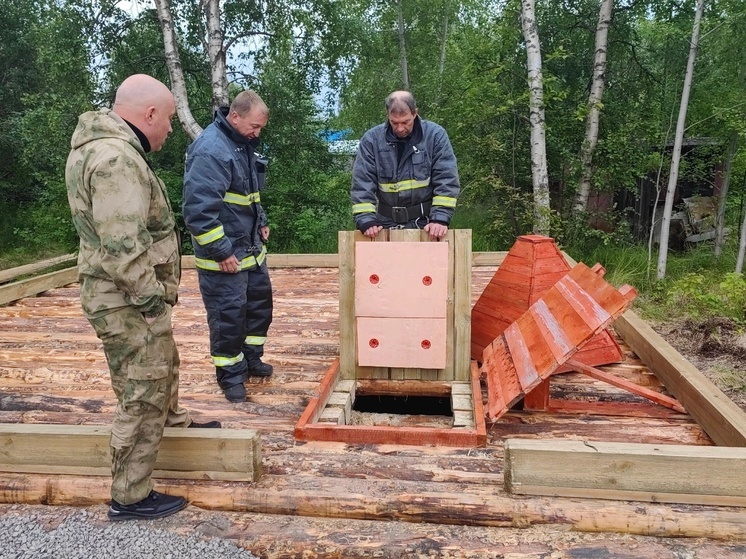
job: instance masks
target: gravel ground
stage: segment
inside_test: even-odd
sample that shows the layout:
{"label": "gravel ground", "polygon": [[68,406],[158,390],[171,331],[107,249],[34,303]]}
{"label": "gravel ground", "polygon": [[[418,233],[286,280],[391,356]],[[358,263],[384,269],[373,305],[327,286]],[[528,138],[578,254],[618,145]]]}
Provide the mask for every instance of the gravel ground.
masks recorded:
{"label": "gravel ground", "polygon": [[48,516],[39,514],[28,514],[24,510],[7,510],[0,518],[0,559],[212,559],[257,559],[255,555],[239,548],[227,541],[214,538],[207,540],[192,535],[187,537],[157,528],[157,521],[124,521],[101,524],[97,516],[86,510],[81,510],[65,517],[59,525],[50,525]]}

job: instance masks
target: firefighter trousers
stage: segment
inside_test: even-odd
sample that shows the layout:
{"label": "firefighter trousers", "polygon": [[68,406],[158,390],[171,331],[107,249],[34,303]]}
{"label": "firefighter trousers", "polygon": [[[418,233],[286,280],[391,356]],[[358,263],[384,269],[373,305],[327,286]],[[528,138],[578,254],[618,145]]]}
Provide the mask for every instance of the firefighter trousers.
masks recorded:
{"label": "firefighter trousers", "polygon": [[199,287],[206,310],[210,336],[210,354],[215,365],[218,385],[224,390],[239,383],[244,383],[248,378],[251,365],[258,362],[263,354],[268,330],[272,321],[273,307],[272,289],[266,261],[258,267],[233,274],[198,269]]}

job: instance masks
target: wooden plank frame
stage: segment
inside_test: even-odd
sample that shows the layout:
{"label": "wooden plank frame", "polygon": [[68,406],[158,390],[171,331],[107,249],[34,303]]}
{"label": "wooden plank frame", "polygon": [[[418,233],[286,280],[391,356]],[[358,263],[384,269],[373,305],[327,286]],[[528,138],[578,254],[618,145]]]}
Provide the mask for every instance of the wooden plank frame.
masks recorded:
{"label": "wooden plank frame", "polygon": [[72,283],[78,282],[78,275],[77,266],[29,278],[0,286],[0,305],[2,305],[27,297],[36,295],[45,291]]}
{"label": "wooden plank frame", "polygon": [[72,263],[77,261],[77,254],[68,254],[16,267],[4,270],[0,270],[0,283],[6,283],[22,276],[35,275],[36,273],[55,266]]}
{"label": "wooden plank frame", "polygon": [[355,242],[429,242],[427,233],[419,230],[383,230],[374,241],[356,231],[340,231],[338,240],[340,275],[339,311],[340,317],[340,349],[341,377],[345,379],[358,379],[371,378],[386,379],[453,380],[468,381],[470,368],[471,304],[471,230],[458,229],[449,231],[443,241],[449,243],[448,292],[446,315],[447,334],[446,368],[436,370],[366,367],[358,365],[356,357],[357,325],[355,318]]}
{"label": "wooden plank frame", "polygon": [[746,464],[746,448],[696,447],[681,445],[657,445],[573,440],[507,439],[505,443],[504,482],[506,493],[517,494],[594,498],[633,501],[661,502],[746,507],[746,476],[734,474],[743,471]]}
{"label": "wooden plank frame", "polygon": [[[351,381],[341,379],[339,359],[331,365],[297,424],[294,431],[296,439],[304,441],[332,441],[353,444],[378,444],[431,445],[470,448],[482,447],[486,445],[486,428],[478,368],[476,362],[470,362],[470,386],[473,405],[473,428],[445,428],[372,426],[342,425],[318,421],[338,383]],[[445,389],[450,393],[444,382],[410,381],[383,381],[390,387],[402,386],[391,393],[404,396],[405,387],[419,385],[425,390],[427,385],[433,385],[435,391],[441,393]],[[368,387],[378,381],[368,380]],[[366,383],[365,378],[355,382]]]}
{"label": "wooden plank frame", "polygon": [[[107,426],[86,425],[18,424],[0,424],[0,471],[18,473],[67,474],[111,477],[110,446],[111,429]],[[166,428],[160,446],[153,476],[157,478],[202,479],[221,481],[257,481],[262,473],[262,461],[260,437],[258,431],[246,429],[200,429]]]}

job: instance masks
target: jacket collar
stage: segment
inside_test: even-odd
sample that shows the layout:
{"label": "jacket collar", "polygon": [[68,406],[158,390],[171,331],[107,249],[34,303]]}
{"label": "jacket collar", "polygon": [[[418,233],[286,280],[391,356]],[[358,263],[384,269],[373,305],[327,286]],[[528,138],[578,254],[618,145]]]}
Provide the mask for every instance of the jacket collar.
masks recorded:
{"label": "jacket collar", "polygon": [[400,141],[406,142],[407,144],[416,145],[422,141],[423,135],[421,120],[420,115],[416,116],[412,132],[407,139],[399,139],[393,131],[387,118],[385,125],[385,138],[388,143],[394,143]]}
{"label": "jacket collar", "polygon": [[251,140],[248,139],[242,135],[228,122],[227,117],[229,113],[229,107],[220,107],[215,113],[215,117],[214,121],[217,127],[227,136],[237,144],[249,147],[255,149],[258,144],[258,138]]}
{"label": "jacket collar", "polygon": [[126,120],[122,119],[130,128],[135,134],[140,142],[143,149],[145,153],[150,153],[151,147],[148,139],[142,131],[130,122]]}

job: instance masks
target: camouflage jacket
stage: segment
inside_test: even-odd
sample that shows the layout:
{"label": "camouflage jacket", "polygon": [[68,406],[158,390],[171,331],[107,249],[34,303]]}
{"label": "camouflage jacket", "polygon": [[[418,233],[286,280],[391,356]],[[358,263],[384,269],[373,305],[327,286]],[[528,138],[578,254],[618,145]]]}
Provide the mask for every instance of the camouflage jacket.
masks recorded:
{"label": "camouflage jacket", "polygon": [[165,186],[156,176],[145,158],[145,152],[137,136],[124,120],[108,108],[82,114],[73,135],[65,172],[68,198],[74,224],[80,238],[78,264],[82,306],[87,317],[94,318],[125,306],[132,306],[148,317],[162,313],[165,303],[175,305],[180,274],[180,249],[174,216]]}

